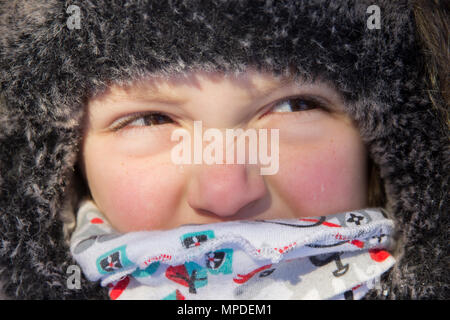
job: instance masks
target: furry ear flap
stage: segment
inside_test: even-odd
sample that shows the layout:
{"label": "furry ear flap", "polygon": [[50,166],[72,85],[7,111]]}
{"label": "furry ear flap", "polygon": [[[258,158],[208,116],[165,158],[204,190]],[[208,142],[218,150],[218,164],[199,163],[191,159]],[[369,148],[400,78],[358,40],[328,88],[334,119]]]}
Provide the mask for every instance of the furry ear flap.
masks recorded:
{"label": "furry ear flap", "polygon": [[78,163],[76,163],[74,170],[67,178],[69,182],[70,181],[66,188],[65,193],[65,198],[63,201],[62,205],[58,218],[62,221],[63,225],[64,242],[69,245],[71,235],[74,230],[76,226],[76,217],[75,213],[78,211],[80,202],[87,198],[91,198],[90,192],[82,175],[79,168]]}

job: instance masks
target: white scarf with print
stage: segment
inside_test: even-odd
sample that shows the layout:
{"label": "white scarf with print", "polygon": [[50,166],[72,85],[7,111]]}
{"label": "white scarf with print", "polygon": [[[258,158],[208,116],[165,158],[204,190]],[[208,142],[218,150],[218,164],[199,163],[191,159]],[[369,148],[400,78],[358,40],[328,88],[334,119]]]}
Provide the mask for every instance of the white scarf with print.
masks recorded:
{"label": "white scarf with print", "polygon": [[345,212],[327,216],[295,219],[240,221],[198,225],[185,225],[169,231],[145,231],[120,234],[112,228],[105,217],[91,200],[85,200],[80,207],[77,217],[77,226],[71,238],[71,252],[88,279],[110,288],[109,293],[111,299],[334,299],[360,299],[377,283],[380,275],[393,266],[395,260],[386,250],[390,245],[393,222],[387,218],[383,209],[375,208]]}

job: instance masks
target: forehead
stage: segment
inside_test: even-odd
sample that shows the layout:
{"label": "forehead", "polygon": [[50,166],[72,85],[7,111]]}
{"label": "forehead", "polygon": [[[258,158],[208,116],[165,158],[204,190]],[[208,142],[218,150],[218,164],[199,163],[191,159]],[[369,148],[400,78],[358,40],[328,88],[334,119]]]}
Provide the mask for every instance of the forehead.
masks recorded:
{"label": "forehead", "polygon": [[181,75],[173,75],[168,77],[158,76],[148,76],[126,84],[114,84],[101,94],[96,96],[91,99],[100,102],[120,100],[124,98],[149,99],[162,102],[181,103],[191,93],[205,91],[209,89],[214,90],[225,88],[243,93],[251,98],[264,94],[279,88],[295,84],[294,80],[290,77],[276,75],[249,70],[249,71],[236,75],[214,72],[202,72],[204,71],[193,72]]}

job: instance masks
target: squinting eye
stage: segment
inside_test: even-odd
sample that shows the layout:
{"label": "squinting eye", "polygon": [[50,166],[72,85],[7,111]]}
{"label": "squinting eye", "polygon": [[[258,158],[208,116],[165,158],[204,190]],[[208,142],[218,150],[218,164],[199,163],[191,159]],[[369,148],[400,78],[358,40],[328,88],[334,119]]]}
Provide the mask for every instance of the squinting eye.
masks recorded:
{"label": "squinting eye", "polygon": [[311,98],[288,98],[276,104],[271,110],[273,112],[288,112],[305,111],[309,110],[323,107],[321,103]]}
{"label": "squinting eye", "polygon": [[174,122],[170,117],[160,113],[150,113],[146,114],[140,114],[132,115],[128,117],[122,118],[114,122],[111,126],[111,130],[115,131],[119,130],[128,126],[133,127],[139,127],[152,126],[159,125],[167,123],[172,123]]}

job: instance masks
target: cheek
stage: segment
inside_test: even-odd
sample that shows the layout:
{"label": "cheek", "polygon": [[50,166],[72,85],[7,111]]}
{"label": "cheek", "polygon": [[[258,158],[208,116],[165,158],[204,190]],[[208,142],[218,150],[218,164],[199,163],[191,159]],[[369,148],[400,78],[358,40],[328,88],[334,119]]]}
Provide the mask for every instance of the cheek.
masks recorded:
{"label": "cheek", "polygon": [[103,162],[95,167],[91,167],[90,186],[93,198],[101,211],[105,214],[112,225],[120,232],[125,232],[166,228],[176,210],[180,198],[182,182],[182,176],[171,163],[167,163],[166,159],[159,159],[154,156],[151,160],[145,159],[121,159],[116,156],[111,158],[118,160],[107,161],[108,157],[102,157]]}
{"label": "cheek", "polygon": [[326,141],[309,146],[304,145],[295,147],[289,145],[289,156],[282,157],[286,152],[280,152],[280,169],[275,178],[280,195],[293,211],[296,216],[317,216],[331,214],[365,207],[367,200],[367,176],[365,148],[356,137],[349,139],[335,139]]}

